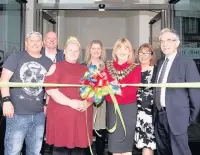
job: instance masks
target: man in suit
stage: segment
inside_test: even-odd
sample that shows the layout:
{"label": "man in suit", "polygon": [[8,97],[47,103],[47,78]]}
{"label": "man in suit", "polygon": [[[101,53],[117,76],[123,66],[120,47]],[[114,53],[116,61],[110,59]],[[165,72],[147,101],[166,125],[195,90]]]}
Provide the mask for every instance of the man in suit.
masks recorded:
{"label": "man in suit", "polygon": [[64,54],[62,50],[57,49],[58,41],[57,34],[55,32],[51,31],[47,33],[44,38],[44,47],[41,52],[44,55],[50,58],[53,62],[57,62],[64,61]]}
{"label": "man in suit", "polygon": [[[188,145],[188,127],[191,121],[194,121],[199,111],[200,105],[200,89],[184,88],[155,88],[155,101],[157,109],[155,121],[155,136],[156,138],[158,155],[192,155],[190,149]],[[161,49],[165,57],[160,59],[158,62],[158,69],[156,79],[157,83],[173,83],[196,82],[200,82],[200,77],[196,65],[194,61],[182,55],[177,50],[180,43],[179,37],[175,31],[171,29],[166,28],[161,31],[159,39]]]}
{"label": "man in suit", "polygon": [[[51,31],[47,33],[44,38],[44,47],[41,52],[41,54],[46,56],[51,59],[53,63],[64,61],[64,54],[62,50],[57,49],[58,42],[58,38],[56,33],[52,31]],[[52,153],[52,146],[49,145],[45,143],[44,148],[44,152],[47,153]],[[46,112],[46,107],[48,103],[48,99],[50,99],[45,95],[44,102],[45,106],[45,110]],[[44,141],[46,141],[45,138]]]}

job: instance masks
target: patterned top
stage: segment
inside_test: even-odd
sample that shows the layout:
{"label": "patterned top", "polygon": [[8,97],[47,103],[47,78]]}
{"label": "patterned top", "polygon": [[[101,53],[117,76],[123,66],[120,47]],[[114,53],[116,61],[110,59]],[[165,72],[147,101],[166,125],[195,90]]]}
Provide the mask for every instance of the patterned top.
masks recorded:
{"label": "patterned top", "polygon": [[[135,143],[137,148],[139,149],[146,148],[150,148],[151,150],[155,150],[156,148],[155,138],[154,133],[154,127],[152,123],[153,119],[152,118],[153,100],[153,89],[148,87],[141,87],[138,89],[137,96],[137,108],[138,106],[137,118],[135,134]],[[141,73],[141,83],[147,84],[148,83],[152,83],[152,81],[154,74],[154,69],[153,65],[150,69]]]}
{"label": "patterned top", "polygon": [[[137,96],[137,100],[140,105],[141,103],[141,105],[143,109],[143,110],[147,110],[146,112],[148,113],[149,110],[148,109],[152,107],[153,103],[153,88],[151,87],[152,88],[146,87],[139,87],[138,89]],[[152,78],[153,74],[153,66],[151,69],[143,72],[141,74],[142,78],[141,76],[141,83],[146,84],[151,83]]]}

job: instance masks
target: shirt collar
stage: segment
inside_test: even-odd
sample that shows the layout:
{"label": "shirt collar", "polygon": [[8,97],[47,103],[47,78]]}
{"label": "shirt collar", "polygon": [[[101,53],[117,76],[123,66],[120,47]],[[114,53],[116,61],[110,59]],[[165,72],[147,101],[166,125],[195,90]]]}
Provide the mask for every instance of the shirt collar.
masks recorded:
{"label": "shirt collar", "polygon": [[48,54],[54,55],[55,54],[56,56],[57,53],[57,49],[56,52],[52,54],[53,53],[49,53],[47,48],[45,48],[45,54],[46,54],[50,55]]}
{"label": "shirt collar", "polygon": [[167,58],[170,60],[168,61],[173,61],[177,54],[177,52],[175,52],[175,53],[167,57],[168,56],[165,56],[165,60]]}

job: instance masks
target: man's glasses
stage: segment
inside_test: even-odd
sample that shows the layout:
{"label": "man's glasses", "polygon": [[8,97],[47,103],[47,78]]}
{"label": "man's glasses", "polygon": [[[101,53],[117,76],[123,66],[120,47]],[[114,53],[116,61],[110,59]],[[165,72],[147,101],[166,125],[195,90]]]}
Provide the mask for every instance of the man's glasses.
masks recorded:
{"label": "man's glasses", "polygon": [[160,45],[166,44],[164,43],[170,44],[178,40],[176,39],[168,39],[166,40],[161,40],[159,41]]}

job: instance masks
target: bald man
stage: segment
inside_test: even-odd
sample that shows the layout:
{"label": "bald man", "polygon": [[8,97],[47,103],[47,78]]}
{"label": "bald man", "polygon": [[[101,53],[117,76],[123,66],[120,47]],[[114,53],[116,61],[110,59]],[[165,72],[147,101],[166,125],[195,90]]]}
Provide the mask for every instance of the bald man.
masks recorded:
{"label": "bald man", "polygon": [[52,62],[56,63],[54,62],[59,62],[64,60],[64,56],[63,51],[62,51],[58,49],[57,48],[58,42],[58,38],[56,33],[52,31],[51,31],[47,33],[44,38],[44,47],[41,52],[44,55],[50,58],[52,61]]}

